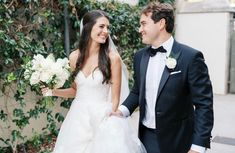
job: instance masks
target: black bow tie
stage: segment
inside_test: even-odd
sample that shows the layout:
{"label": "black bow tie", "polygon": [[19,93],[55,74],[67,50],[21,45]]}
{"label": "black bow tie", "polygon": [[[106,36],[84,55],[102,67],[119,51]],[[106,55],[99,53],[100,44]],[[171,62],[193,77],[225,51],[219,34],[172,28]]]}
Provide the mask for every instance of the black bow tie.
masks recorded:
{"label": "black bow tie", "polygon": [[166,53],[167,51],[162,47],[164,46],[161,46],[155,49],[151,47],[149,48],[150,52],[149,50],[149,55],[152,57],[156,55],[157,52]]}

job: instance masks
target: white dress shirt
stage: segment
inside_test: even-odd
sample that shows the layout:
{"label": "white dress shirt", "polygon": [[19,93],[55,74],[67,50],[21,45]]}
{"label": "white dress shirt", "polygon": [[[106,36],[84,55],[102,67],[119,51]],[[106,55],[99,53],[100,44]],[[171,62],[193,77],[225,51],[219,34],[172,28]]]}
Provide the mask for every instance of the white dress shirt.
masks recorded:
{"label": "white dress shirt", "polygon": [[[172,49],[173,44],[174,40],[172,36],[170,38],[161,45],[168,52],[164,53],[158,52],[155,56],[151,57],[150,58],[148,64],[146,75],[145,93],[146,103],[145,107],[146,111],[145,112],[145,116],[142,122],[146,127],[154,129],[156,128],[155,121],[156,121],[155,116],[155,109],[157,98],[158,89],[165,66],[166,57],[168,57],[169,56]],[[191,149],[196,151],[200,153],[205,153],[205,147],[203,147],[196,145],[192,144]],[[129,111],[125,106],[121,105],[120,107],[119,105],[119,109],[123,114],[126,117],[130,115]],[[152,48],[156,48],[161,46],[152,46]]]}
{"label": "white dress shirt", "polygon": [[[155,56],[151,57],[150,58],[148,64],[146,75],[145,93],[146,103],[145,107],[146,111],[145,116],[142,122],[146,127],[154,129],[156,128],[155,121],[156,121],[155,116],[155,109],[157,97],[158,89],[165,66],[166,57],[169,56],[171,50],[173,45],[173,37],[169,37],[171,38],[169,39],[161,45],[167,52],[165,53],[158,52]],[[152,48],[156,48],[158,47],[152,46]]]}

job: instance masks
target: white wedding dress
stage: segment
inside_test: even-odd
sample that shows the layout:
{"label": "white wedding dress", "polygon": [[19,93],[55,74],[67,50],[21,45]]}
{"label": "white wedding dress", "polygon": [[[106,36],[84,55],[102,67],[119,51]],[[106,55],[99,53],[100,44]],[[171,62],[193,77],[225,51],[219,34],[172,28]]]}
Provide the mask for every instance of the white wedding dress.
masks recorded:
{"label": "white wedding dress", "polygon": [[96,69],[93,73],[86,77],[81,70],[77,75],[75,79],[77,86],[77,90],[76,97],[73,102],[61,127],[56,143],[53,153],[146,153],[145,149],[140,141],[137,136],[137,132],[132,128],[127,118],[122,118],[114,116],[109,117],[108,114],[111,110],[111,103],[109,94],[111,89],[109,84],[102,84],[103,76],[100,70]]}

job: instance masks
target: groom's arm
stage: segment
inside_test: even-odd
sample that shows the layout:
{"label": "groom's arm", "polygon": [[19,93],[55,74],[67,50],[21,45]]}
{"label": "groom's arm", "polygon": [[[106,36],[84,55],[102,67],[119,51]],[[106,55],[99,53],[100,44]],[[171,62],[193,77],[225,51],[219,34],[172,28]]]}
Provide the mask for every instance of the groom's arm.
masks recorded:
{"label": "groom's arm", "polygon": [[192,143],[195,145],[201,146],[206,148],[210,148],[210,141],[211,133],[213,126],[213,96],[211,82],[209,78],[208,70],[201,52],[197,52],[194,56],[190,65],[189,66],[188,77],[189,87],[191,92],[192,98],[192,102],[195,108],[194,117],[194,128],[193,139]]}
{"label": "groom's arm", "polygon": [[130,93],[126,99],[119,108],[119,109],[122,113],[124,116],[128,116],[131,115],[138,106],[139,104],[139,84],[137,78],[137,71],[139,71],[139,67],[140,67],[139,65],[141,57],[141,56],[140,52],[139,52],[135,54],[134,59],[134,65],[133,63],[134,71],[134,76],[133,74],[134,83],[133,87]]}

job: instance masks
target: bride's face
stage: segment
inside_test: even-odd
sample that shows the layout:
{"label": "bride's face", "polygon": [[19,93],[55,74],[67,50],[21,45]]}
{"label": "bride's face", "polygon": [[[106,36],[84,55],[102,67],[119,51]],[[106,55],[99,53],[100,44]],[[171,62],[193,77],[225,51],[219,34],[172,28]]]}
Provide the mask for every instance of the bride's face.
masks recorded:
{"label": "bride's face", "polygon": [[109,35],[109,20],[105,17],[101,17],[97,19],[96,22],[93,27],[91,33],[91,39],[96,42],[99,43],[103,43],[101,44],[105,43],[105,42]]}

